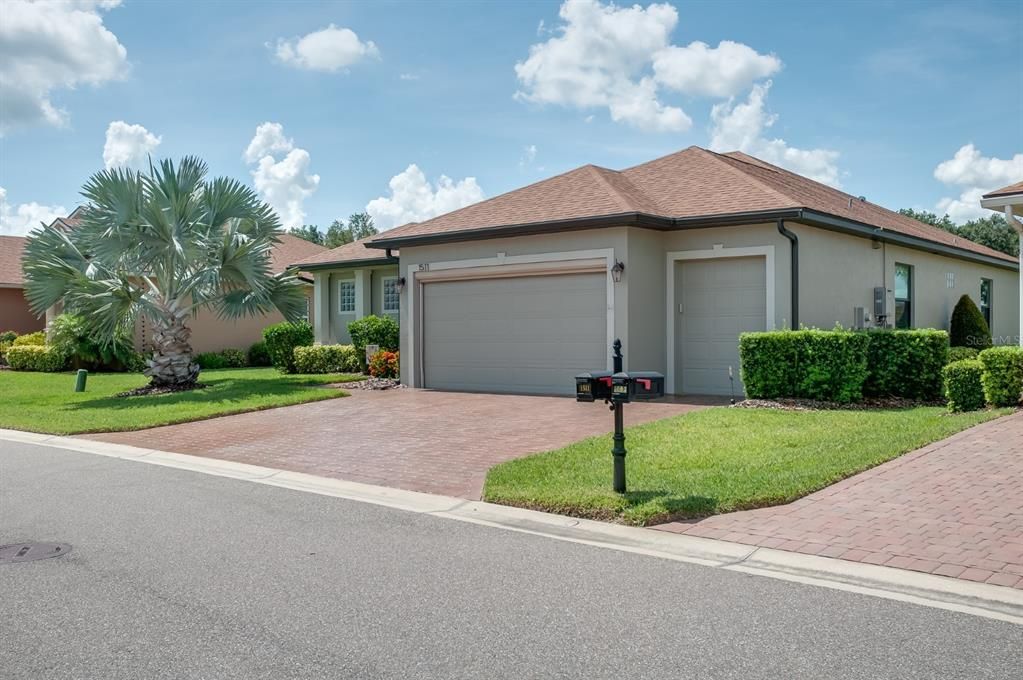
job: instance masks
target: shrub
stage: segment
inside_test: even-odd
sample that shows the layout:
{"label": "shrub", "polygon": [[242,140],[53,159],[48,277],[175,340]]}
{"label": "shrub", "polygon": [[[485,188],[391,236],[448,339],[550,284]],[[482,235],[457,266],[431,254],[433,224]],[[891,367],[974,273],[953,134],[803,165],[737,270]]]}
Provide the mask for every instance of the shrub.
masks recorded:
{"label": "shrub", "polygon": [[914,330],[874,330],[866,332],[869,342],[867,349],[868,375],[863,388],[864,394],[871,396],[892,396],[918,400],[936,400],[942,397],[942,369],[948,363],[949,337],[945,331],[930,329]]}
{"label": "shrub", "polygon": [[346,373],[359,372],[361,368],[358,359],[358,354],[353,345],[315,345],[306,347],[296,347],[294,351],[295,365],[298,373]]}
{"label": "shrub", "polygon": [[949,363],[943,370],[944,391],[948,404],[949,411],[956,412],[977,410],[984,407],[985,398],[981,380],[984,365],[978,360],[968,360]]}
{"label": "shrub", "polygon": [[369,372],[371,376],[379,378],[398,378],[400,374],[399,371],[399,353],[382,350],[373,355],[370,359],[369,364]]}
{"label": "shrub", "polygon": [[208,370],[213,370],[227,368],[241,368],[247,366],[247,356],[245,352],[241,350],[228,348],[215,352],[207,352],[198,354],[195,358],[201,369]]}
{"label": "shrub", "polygon": [[950,347],[948,359],[948,363],[970,359],[977,359],[979,353],[978,349],[970,347]]}
{"label": "shrub", "polygon": [[370,315],[349,323],[348,330],[353,344],[359,356],[360,366],[366,367],[365,350],[366,345],[378,345],[380,349],[395,352],[399,349],[400,341],[400,333],[398,324],[393,318]]}
{"label": "shrub", "polygon": [[994,347],[981,352],[978,358],[984,369],[981,380],[986,401],[994,406],[1015,406],[1019,404],[1023,393],[1023,347]]}
{"label": "shrub", "polygon": [[950,327],[951,345],[957,347],[971,347],[983,349],[992,346],[991,332],[981,312],[970,296],[964,294],[955,306],[951,318]]}
{"label": "shrub", "polygon": [[46,336],[44,330],[22,335],[13,340],[12,346],[41,346],[46,344]]}
{"label": "shrub", "polygon": [[311,325],[305,321],[295,322],[296,323],[283,322],[269,326],[263,330],[264,341],[273,366],[285,373],[295,373],[294,354],[294,347],[313,345],[313,331]]}
{"label": "shrub", "polygon": [[869,340],[866,334],[838,329],[832,331],[810,330],[745,333],[740,336],[741,372],[747,395],[751,398],[795,397],[846,403],[860,400],[867,373],[867,347]]}
{"label": "shrub", "polygon": [[56,317],[49,326],[49,344],[57,348],[67,357],[72,368],[86,368],[92,370],[109,370],[120,371],[129,370],[135,359],[134,343],[129,331],[119,332],[112,341],[106,342],[96,338],[86,318],[77,314],[65,313]]}
{"label": "shrub", "polygon": [[264,367],[272,365],[265,341],[258,341],[250,346],[247,353],[248,366],[259,367]]}
{"label": "shrub", "polygon": [[40,345],[18,345],[10,348],[7,352],[7,360],[12,370],[51,372],[58,372],[64,369],[67,362],[67,356],[55,347]]}
{"label": "shrub", "polygon": [[4,331],[0,333],[0,345],[5,343],[9,345],[18,337],[18,333],[14,331]]}

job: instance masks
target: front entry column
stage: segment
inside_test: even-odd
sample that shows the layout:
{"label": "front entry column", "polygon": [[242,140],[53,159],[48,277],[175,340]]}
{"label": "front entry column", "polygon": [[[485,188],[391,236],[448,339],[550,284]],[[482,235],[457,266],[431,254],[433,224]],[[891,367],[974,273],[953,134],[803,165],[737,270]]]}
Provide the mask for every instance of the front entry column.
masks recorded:
{"label": "front entry column", "polygon": [[314,297],[313,301],[314,337],[316,342],[322,344],[331,344],[330,329],[330,274],[326,272],[316,272],[314,276]]}
{"label": "front entry column", "polygon": [[355,283],[355,318],[360,319],[370,314],[372,310],[371,299],[371,271],[364,269],[358,269],[354,271]]}

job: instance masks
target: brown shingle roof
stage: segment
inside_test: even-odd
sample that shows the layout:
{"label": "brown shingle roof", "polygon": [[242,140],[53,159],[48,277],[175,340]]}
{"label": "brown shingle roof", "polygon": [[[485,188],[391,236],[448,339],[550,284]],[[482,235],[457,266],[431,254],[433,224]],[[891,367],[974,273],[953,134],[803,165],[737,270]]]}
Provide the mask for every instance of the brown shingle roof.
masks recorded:
{"label": "brown shingle roof", "polygon": [[[301,267],[313,265],[342,264],[341,265],[357,263],[363,261],[374,261],[383,259],[387,256],[383,250],[367,248],[365,244],[378,236],[374,236],[358,240],[302,259],[293,261],[293,265]],[[398,252],[394,250],[392,255],[397,256]]]}
{"label": "brown shingle roof", "polygon": [[989,198],[1009,195],[1018,194],[1023,194],[1023,181],[1018,182],[983,195],[983,198]]}
{"label": "brown shingle roof", "polygon": [[21,287],[24,282],[21,266],[21,260],[26,240],[24,236],[0,236],[0,286]]}
{"label": "brown shingle roof", "polygon": [[957,236],[739,152],[720,154],[693,146],[686,149],[618,172],[589,165],[429,220],[388,231],[372,240],[381,241],[407,237],[420,237],[524,225],[641,213],[667,219],[725,216],[740,213],[793,209],[806,209],[995,258],[1015,262],[1013,257]]}
{"label": "brown shingle roof", "polygon": [[325,247],[300,238],[291,234],[283,234],[279,237],[280,241],[271,252],[271,272],[276,273],[282,272],[297,261],[328,251]]}

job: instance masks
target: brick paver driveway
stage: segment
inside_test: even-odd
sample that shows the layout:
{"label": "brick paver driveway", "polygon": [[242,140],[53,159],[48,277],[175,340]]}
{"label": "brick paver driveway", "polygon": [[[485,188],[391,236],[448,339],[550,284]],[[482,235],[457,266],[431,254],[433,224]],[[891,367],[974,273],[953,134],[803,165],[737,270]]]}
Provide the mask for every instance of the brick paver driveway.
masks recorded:
{"label": "brick paver driveway", "polygon": [[712,517],[697,522],[661,524],[658,529],[767,547],[890,566],[1023,589],[1023,411],[973,428],[877,467],[787,505]]}
{"label": "brick paver driveway", "polygon": [[[586,437],[609,432],[613,427],[612,416],[604,405],[577,403],[570,398],[436,392],[427,390],[401,389],[380,392],[353,390],[350,397],[131,432],[88,435],[90,439],[241,462],[399,488],[479,499],[487,470],[495,464],[527,454],[557,448]],[[721,401],[696,399],[682,402],[632,404],[626,407],[626,424],[637,424],[678,414]]]}

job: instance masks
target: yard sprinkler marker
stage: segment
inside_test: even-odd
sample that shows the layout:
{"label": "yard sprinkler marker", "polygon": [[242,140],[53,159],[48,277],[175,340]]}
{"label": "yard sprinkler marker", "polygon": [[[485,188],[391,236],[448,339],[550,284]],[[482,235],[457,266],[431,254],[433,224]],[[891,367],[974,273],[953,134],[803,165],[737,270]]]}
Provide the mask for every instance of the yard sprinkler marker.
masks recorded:
{"label": "yard sprinkler marker", "polygon": [[88,372],[86,369],[78,369],[76,376],[75,388],[74,390],[76,393],[85,391]]}

